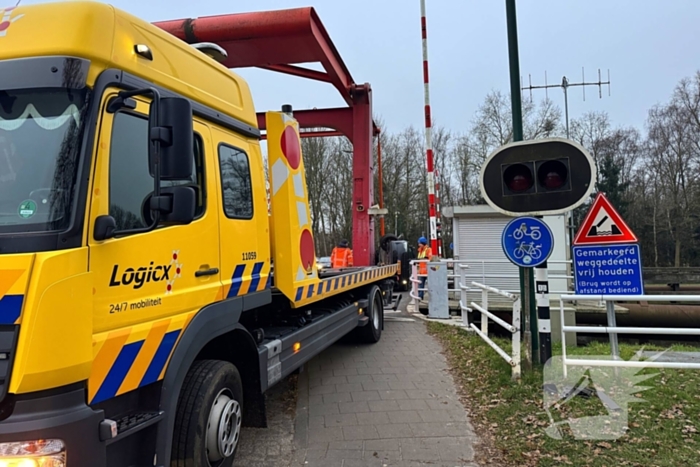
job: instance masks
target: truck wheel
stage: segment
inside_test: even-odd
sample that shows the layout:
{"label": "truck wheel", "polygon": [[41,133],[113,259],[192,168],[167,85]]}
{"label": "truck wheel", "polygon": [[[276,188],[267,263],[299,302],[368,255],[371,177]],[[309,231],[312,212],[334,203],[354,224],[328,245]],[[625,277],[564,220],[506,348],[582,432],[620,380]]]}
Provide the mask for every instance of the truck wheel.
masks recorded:
{"label": "truck wheel", "polygon": [[214,360],[201,360],[194,363],[188,372],[179,397],[173,437],[172,467],[232,467],[240,436],[243,405],[243,394],[241,377],[235,366],[229,362]]}
{"label": "truck wheel", "polygon": [[366,313],[370,321],[364,326],[358,329],[358,336],[361,341],[368,343],[375,343],[379,341],[381,337],[383,321],[383,303],[382,292],[378,287],[374,286],[371,290],[368,297],[369,303]]}

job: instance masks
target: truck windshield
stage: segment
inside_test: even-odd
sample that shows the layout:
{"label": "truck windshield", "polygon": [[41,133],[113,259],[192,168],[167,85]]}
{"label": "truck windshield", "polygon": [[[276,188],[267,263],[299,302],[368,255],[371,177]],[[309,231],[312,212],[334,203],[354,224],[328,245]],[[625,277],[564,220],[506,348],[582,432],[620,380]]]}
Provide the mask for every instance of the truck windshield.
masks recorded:
{"label": "truck windshield", "polygon": [[38,232],[63,230],[69,226],[83,129],[89,89],[75,90],[64,88],[43,88],[4,91],[0,90],[0,233]]}

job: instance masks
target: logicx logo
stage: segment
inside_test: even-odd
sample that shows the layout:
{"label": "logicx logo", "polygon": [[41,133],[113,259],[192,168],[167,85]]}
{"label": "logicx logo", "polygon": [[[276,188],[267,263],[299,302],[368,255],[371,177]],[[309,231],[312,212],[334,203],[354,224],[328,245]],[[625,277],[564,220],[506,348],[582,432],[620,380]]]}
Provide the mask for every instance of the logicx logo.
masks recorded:
{"label": "logicx logo", "polygon": [[0,10],[0,37],[3,37],[7,35],[8,30],[13,23],[18,20],[24,16],[23,14],[17,15],[13,17],[12,15],[17,6],[12,7],[7,7]]}
{"label": "logicx logo", "polygon": [[165,295],[172,293],[176,278],[182,277],[181,274],[183,266],[179,259],[179,250],[173,250],[170,262],[157,264],[155,261],[150,261],[149,265],[144,264],[139,267],[127,267],[123,270],[120,264],[114,264],[109,283],[110,287],[128,286],[137,290],[151,283],[160,283],[165,282]]}

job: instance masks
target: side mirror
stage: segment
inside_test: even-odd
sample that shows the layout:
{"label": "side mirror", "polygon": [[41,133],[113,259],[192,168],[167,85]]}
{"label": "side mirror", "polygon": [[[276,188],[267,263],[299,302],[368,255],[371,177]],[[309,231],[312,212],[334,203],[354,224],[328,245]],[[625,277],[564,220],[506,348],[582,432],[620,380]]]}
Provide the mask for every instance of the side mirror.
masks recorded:
{"label": "side mirror", "polygon": [[164,97],[153,101],[151,106],[149,122],[151,146],[149,153],[149,164],[151,175],[155,177],[156,165],[155,154],[153,143],[158,143],[160,147],[158,164],[161,180],[189,180],[193,172],[193,138],[192,105],[188,99],[176,97]]}
{"label": "side mirror", "polygon": [[190,186],[161,187],[160,196],[155,197],[152,193],[147,196],[142,205],[142,214],[145,224],[150,225],[154,223],[153,212],[159,212],[159,225],[167,226],[170,225],[186,225],[191,223],[194,219],[196,210],[197,196],[196,190]]}
{"label": "side mirror", "polygon": [[95,221],[94,230],[93,236],[95,240],[102,241],[114,237],[117,231],[117,227],[115,218],[109,215],[103,215],[97,217]]}

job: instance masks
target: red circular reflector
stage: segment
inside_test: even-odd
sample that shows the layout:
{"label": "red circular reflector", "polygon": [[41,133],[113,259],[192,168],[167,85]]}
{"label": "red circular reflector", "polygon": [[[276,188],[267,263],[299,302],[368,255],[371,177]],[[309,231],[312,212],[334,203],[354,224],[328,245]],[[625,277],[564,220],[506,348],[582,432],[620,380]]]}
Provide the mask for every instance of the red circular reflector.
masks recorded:
{"label": "red circular reflector", "polygon": [[296,132],[294,128],[288,125],[283,132],[281,139],[281,148],[283,153],[292,169],[298,169],[301,161],[300,143]]}
{"label": "red circular reflector", "polygon": [[311,233],[308,229],[304,229],[301,234],[300,243],[300,254],[302,262],[302,267],[307,269],[315,264],[315,250],[313,237]]}

